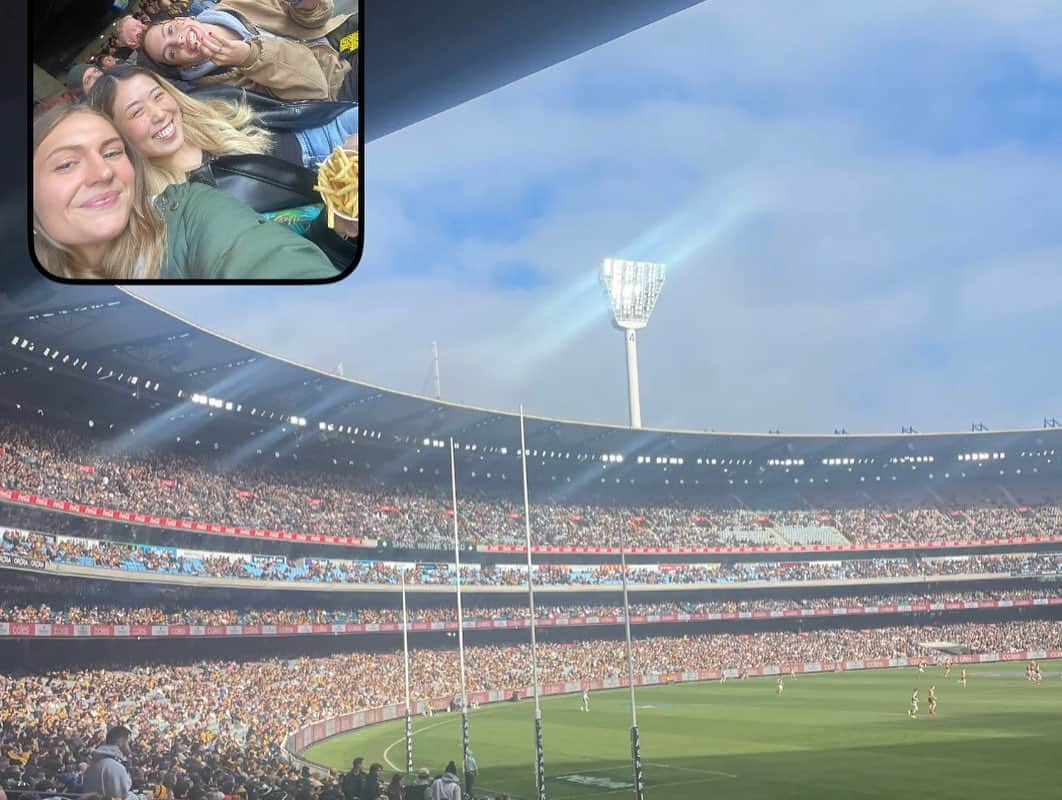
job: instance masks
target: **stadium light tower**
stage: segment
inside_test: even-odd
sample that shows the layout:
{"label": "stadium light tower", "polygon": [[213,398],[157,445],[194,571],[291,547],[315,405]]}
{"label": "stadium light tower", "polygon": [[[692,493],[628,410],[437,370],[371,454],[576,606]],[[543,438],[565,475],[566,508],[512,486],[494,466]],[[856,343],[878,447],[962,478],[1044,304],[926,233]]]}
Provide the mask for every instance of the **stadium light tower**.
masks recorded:
{"label": "stadium light tower", "polygon": [[665,264],[607,258],[602,262],[601,279],[609,297],[615,326],[625,332],[627,361],[630,427],[641,428],[641,418],[636,339],[636,331],[646,327],[663,286],[665,274]]}

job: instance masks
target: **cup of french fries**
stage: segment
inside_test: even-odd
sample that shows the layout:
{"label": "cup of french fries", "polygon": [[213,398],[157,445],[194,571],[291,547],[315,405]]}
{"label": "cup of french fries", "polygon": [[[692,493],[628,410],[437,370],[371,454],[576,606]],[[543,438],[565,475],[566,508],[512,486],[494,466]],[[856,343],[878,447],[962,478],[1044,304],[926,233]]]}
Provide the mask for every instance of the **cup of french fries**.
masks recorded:
{"label": "cup of french fries", "polygon": [[353,222],[357,221],[359,206],[359,161],[357,152],[336,146],[328,158],[319,165],[315,190],[321,194],[326,206],[328,227],[334,230],[336,217]]}

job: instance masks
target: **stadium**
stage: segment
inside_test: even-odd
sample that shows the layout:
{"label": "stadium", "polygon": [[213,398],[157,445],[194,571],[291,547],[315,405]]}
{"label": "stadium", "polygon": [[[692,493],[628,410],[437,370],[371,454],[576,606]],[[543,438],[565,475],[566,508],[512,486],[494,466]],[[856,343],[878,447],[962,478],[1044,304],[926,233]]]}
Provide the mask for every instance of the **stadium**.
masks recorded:
{"label": "stadium", "polygon": [[[303,766],[323,797],[357,754],[404,773],[402,602],[407,601],[413,767],[460,758],[458,631],[455,556],[460,558],[470,739],[483,792],[534,795],[528,592],[518,416],[404,394],[304,368],[213,335],[115,288],[78,287],[76,301],[54,291],[5,305],[2,316],[3,464],[0,633],[7,653],[4,780],[9,797],[74,788],[86,750],[109,724],[126,723],[136,731],[134,783],[192,797],[213,791],[299,794]],[[645,430],[526,418],[526,446],[547,789],[554,797],[630,791],[620,534],[624,543],[646,791],[752,796],[800,781],[832,792],[866,777],[866,761],[808,778],[827,759],[949,741],[961,723],[964,747],[1029,759],[1027,789],[1045,786],[1047,733],[1060,708],[1062,516],[1059,496],[1062,430],[861,436],[731,435]],[[942,688],[940,727],[911,729],[905,706],[910,684],[935,681]],[[979,773],[957,760],[948,781],[975,797]],[[1029,661],[1042,662],[1043,684],[1015,694]],[[459,546],[455,552],[449,442],[453,439]],[[817,737],[794,752],[793,735],[813,716]],[[969,668],[970,687],[956,689],[957,672]],[[582,690],[592,697],[592,712],[579,714]]]}
{"label": "stadium", "polygon": [[[643,427],[632,388],[629,426],[560,419],[445,401],[315,369],[217,333],[122,288],[55,284],[35,274],[20,251],[0,286],[0,800],[357,800],[695,798],[1058,797],[1057,739],[1062,712],[1062,427],[1054,420],[1024,429],[864,434],[727,433]],[[371,5],[376,41],[406,40],[408,47],[367,54],[370,142],[695,3],[586,0],[584,20],[556,2],[436,4],[413,26],[405,4]],[[100,761],[119,757],[129,784],[97,792]],[[524,36],[487,36],[506,14],[518,19]],[[445,70],[429,56],[438,40],[454,42]],[[634,340],[628,331],[628,369],[637,374]]]}

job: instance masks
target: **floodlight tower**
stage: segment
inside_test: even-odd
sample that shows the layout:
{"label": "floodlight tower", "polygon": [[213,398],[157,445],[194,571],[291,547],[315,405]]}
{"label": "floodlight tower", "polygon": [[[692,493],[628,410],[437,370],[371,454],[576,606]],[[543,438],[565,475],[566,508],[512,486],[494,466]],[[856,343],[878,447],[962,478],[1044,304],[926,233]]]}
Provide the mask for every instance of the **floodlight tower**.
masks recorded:
{"label": "floodlight tower", "polygon": [[609,296],[615,326],[625,332],[627,361],[630,418],[631,428],[641,428],[641,418],[636,339],[636,331],[646,327],[663,285],[666,265],[658,263],[629,261],[607,258],[602,262],[601,273],[602,283]]}

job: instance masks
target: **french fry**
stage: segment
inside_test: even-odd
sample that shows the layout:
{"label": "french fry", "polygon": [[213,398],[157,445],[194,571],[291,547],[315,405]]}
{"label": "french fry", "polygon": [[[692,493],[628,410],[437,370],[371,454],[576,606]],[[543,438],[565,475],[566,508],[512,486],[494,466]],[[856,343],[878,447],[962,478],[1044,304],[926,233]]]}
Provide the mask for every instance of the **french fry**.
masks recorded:
{"label": "french fry", "polygon": [[358,215],[358,202],[360,185],[357,153],[349,152],[337,146],[326,160],[320,165],[314,190],[320,193],[328,209],[328,226],[334,229],[336,213],[352,219]]}

